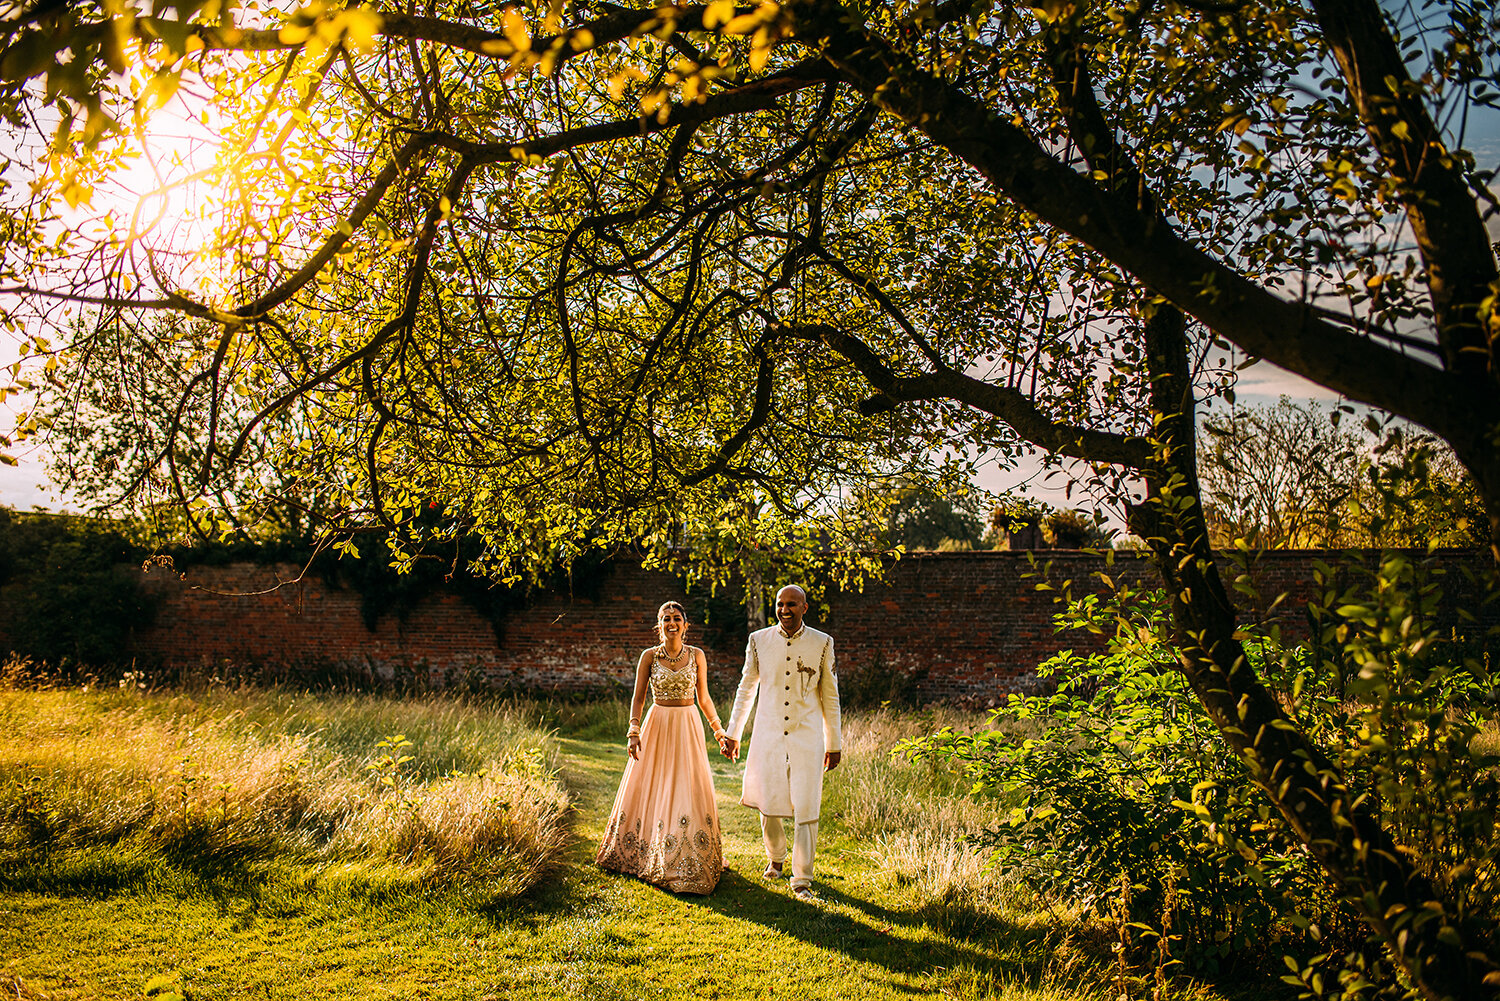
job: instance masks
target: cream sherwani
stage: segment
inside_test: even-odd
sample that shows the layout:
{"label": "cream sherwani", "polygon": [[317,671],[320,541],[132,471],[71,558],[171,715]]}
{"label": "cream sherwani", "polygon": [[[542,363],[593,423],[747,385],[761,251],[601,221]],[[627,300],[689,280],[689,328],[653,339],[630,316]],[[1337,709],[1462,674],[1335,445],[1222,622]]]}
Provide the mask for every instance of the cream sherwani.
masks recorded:
{"label": "cream sherwani", "polygon": [[794,817],[799,825],[816,822],[820,815],[824,751],[841,751],[841,721],[832,637],[805,625],[789,638],[778,624],[752,633],[747,646],[745,664],[726,732],[738,742],[758,696],[755,727],[744,775],[741,803],[769,817]]}

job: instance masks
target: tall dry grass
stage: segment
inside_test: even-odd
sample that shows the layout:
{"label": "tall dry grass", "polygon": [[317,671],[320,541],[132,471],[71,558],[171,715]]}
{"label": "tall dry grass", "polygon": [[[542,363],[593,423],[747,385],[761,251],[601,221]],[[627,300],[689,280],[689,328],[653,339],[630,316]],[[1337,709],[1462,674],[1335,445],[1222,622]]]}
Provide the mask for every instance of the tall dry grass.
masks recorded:
{"label": "tall dry grass", "polygon": [[[157,693],[126,689],[0,690],[0,865],[40,861],[55,853],[127,845],[197,869],[287,858],[327,866],[383,860],[413,883],[483,882],[499,896],[524,892],[555,867],[567,845],[569,798],[555,777],[555,741],[517,706],[489,706],[435,698],[401,701],[368,696],[303,696],[277,691]],[[382,747],[401,734],[405,760],[380,766]]]}
{"label": "tall dry grass", "polygon": [[[955,768],[935,760],[913,762],[891,752],[901,740],[948,726],[963,729],[985,725],[986,714],[939,709],[911,712],[880,710],[848,714],[843,727],[844,753],[837,780],[825,784],[824,813],[833,813],[844,830],[866,844],[869,856],[893,884],[909,888],[923,917],[954,935],[973,936],[1002,921],[1012,925],[1044,920],[1046,905],[1009,874],[990,865],[990,851],[983,846],[983,833],[996,825],[1008,805],[991,797],[970,796],[969,784]],[[1056,914],[1046,913],[1045,920],[1055,920]]]}

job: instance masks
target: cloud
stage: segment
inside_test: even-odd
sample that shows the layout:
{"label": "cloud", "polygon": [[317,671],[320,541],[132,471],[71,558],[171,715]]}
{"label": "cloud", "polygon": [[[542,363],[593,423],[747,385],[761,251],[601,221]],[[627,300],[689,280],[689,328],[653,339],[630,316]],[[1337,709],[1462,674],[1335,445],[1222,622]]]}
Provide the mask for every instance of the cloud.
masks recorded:
{"label": "cloud", "polygon": [[27,512],[37,506],[53,511],[74,511],[78,509],[76,502],[48,482],[46,474],[39,462],[28,460],[23,456],[17,466],[0,465],[0,506]]}
{"label": "cloud", "polygon": [[1340,400],[1340,394],[1262,359],[1241,372],[1235,387],[1236,399],[1239,404],[1250,404],[1275,403],[1283,394],[1296,401],[1315,399],[1325,402]]}

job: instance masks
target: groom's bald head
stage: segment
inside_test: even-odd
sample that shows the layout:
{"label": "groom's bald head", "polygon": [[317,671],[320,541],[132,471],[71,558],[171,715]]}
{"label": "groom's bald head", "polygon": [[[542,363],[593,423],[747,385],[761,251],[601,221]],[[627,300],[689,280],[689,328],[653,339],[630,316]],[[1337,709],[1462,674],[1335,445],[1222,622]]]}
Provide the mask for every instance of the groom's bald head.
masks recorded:
{"label": "groom's bald head", "polygon": [[804,617],[808,609],[808,600],[805,590],[797,585],[788,585],[781,588],[776,594],[776,617],[783,631],[789,635],[797,632],[802,626]]}

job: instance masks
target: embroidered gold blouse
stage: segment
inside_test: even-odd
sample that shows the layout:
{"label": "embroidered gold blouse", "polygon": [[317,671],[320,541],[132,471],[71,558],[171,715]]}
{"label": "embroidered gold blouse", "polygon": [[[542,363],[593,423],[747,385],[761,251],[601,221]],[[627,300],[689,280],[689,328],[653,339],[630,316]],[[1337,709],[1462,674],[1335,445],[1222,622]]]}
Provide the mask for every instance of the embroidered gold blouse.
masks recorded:
{"label": "embroidered gold blouse", "polygon": [[684,656],[676,669],[669,665],[663,655],[661,648],[657,648],[653,654],[649,680],[654,702],[691,700],[696,697],[696,650],[684,645]]}

